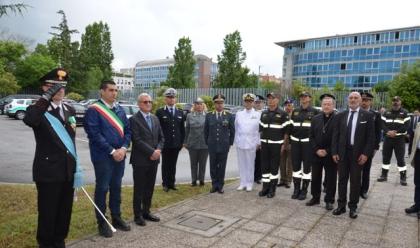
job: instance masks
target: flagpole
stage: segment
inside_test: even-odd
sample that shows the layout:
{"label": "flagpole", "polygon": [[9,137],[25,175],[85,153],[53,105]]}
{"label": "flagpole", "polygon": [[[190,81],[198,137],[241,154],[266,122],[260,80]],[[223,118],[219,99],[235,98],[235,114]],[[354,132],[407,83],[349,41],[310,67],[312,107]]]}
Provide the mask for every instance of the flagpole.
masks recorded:
{"label": "flagpole", "polygon": [[106,222],[109,226],[111,228],[112,232],[116,232],[116,230],[112,225],[106,218],[91,198],[90,196],[84,188],[85,187],[81,187],[81,188],[86,195],[90,201],[94,206],[101,216]]}

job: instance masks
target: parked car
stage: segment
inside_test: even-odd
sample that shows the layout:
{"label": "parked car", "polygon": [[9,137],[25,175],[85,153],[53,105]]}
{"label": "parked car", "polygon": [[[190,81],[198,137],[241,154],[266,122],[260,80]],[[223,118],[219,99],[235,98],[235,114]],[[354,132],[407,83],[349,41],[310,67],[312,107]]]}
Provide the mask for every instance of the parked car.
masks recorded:
{"label": "parked car", "polygon": [[185,118],[187,114],[191,112],[191,109],[193,105],[192,103],[178,103],[176,104],[178,108],[180,108],[183,112]]}
{"label": "parked car", "polygon": [[5,106],[9,103],[14,99],[16,98],[23,99],[37,99],[41,97],[39,95],[25,94],[17,94],[15,95],[10,95],[0,99],[0,113],[1,115],[5,114],[5,109],[4,111]]}
{"label": "parked car", "polygon": [[5,106],[5,112],[10,118],[14,118],[20,120],[24,118],[26,114],[26,110],[28,106],[36,102],[39,99],[22,99],[18,98],[16,99],[12,99],[11,102],[6,105]]}
{"label": "parked car", "polygon": [[70,105],[74,108],[76,113],[75,116],[76,121],[76,125],[79,126],[83,125],[83,123],[86,111],[87,111],[87,106],[84,105],[79,103],[69,103],[69,105]]}
{"label": "parked car", "polygon": [[127,118],[129,118],[135,114],[139,111],[139,107],[137,105],[129,104],[120,104],[120,105],[124,110],[126,114]]}
{"label": "parked car", "polygon": [[88,106],[97,101],[99,99],[86,99],[79,102],[79,103],[83,105]]}

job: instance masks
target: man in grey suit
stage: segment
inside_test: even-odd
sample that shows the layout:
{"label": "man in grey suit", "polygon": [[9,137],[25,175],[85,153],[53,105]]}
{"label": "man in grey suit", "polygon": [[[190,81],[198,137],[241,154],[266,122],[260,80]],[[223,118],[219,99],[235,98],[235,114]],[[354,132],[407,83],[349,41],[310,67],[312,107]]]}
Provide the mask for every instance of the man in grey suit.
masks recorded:
{"label": "man in grey suit", "polygon": [[156,216],[150,213],[151,202],[156,178],[157,168],[160,161],[161,150],[164,143],[164,138],[158,118],[149,112],[152,110],[152,101],[150,96],[146,93],[143,93],[138,96],[138,105],[140,109],[138,112],[129,119],[131,125],[132,137],[132,143],[133,143],[130,161],[133,167],[134,192],[133,195],[133,210],[135,218],[134,220],[137,225],[144,226],[146,225],[145,220],[157,222],[161,220]]}
{"label": "man in grey suit", "polygon": [[358,217],[356,211],[360,193],[361,185],[361,172],[368,159],[373,153],[375,139],[374,132],[374,125],[373,114],[360,108],[361,101],[361,95],[357,92],[351,92],[348,97],[348,103],[349,109],[337,114],[331,146],[331,152],[334,162],[338,164],[338,175],[339,173],[338,190],[339,195],[338,202],[338,208],[333,211],[333,215],[340,215],[346,212],[347,194],[347,184],[350,177],[350,194],[348,206],[350,210],[349,216],[354,219]]}

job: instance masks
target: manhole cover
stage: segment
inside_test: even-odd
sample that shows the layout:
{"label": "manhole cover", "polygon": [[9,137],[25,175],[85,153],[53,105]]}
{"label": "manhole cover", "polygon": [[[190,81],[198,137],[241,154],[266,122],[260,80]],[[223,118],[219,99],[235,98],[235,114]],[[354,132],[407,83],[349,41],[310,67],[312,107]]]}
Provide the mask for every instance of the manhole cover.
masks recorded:
{"label": "manhole cover", "polygon": [[186,213],[179,217],[164,224],[165,226],[173,228],[208,237],[211,237],[217,234],[233,224],[239,220],[239,218],[230,217],[215,215],[203,212],[197,211],[193,211]]}

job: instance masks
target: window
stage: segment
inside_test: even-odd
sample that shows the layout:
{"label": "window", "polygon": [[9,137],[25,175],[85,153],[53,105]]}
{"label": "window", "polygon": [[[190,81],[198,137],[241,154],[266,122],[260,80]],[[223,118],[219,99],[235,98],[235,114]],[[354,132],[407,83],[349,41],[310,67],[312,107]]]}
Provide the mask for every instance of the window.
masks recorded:
{"label": "window", "polygon": [[346,64],[344,63],[343,62],[340,66],[341,71],[342,70],[346,70]]}
{"label": "window", "polygon": [[17,102],[15,103],[20,104],[24,104],[24,100],[17,100]]}
{"label": "window", "polygon": [[356,36],[354,36],[353,43],[357,43],[358,41],[358,37]]}
{"label": "window", "polygon": [[376,39],[375,37],[376,41],[378,41],[380,40],[380,34],[376,34]]}
{"label": "window", "polygon": [[326,41],[326,46],[329,46],[330,42],[330,40],[328,38]]}
{"label": "window", "polygon": [[399,32],[395,32],[395,39],[398,40],[399,38]]}

